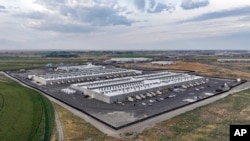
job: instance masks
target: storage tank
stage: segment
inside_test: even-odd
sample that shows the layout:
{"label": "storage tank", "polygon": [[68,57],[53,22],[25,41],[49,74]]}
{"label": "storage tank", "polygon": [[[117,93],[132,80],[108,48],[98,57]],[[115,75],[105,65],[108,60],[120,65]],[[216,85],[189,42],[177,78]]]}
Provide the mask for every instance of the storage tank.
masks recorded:
{"label": "storage tank", "polygon": [[33,79],[33,75],[28,75],[28,79],[30,80]]}
{"label": "storage tank", "polygon": [[237,82],[241,82],[241,79],[239,78],[236,79]]}

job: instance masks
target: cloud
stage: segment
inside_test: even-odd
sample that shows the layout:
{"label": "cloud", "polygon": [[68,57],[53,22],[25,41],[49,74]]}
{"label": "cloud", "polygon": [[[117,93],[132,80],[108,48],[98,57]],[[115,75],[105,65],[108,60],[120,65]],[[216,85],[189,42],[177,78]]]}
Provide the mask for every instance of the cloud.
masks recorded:
{"label": "cloud", "polygon": [[176,8],[170,4],[167,4],[159,2],[155,0],[134,0],[134,5],[136,9],[142,12],[146,12],[145,11],[148,13],[160,13],[164,11],[174,10]]}
{"label": "cloud", "polygon": [[6,7],[2,5],[0,5],[0,9],[6,9]]}
{"label": "cloud", "polygon": [[231,17],[240,16],[250,16],[250,6],[245,6],[247,7],[244,7],[233,9],[226,10],[214,12],[206,13],[199,16],[195,17],[194,18],[183,21],[181,22],[187,22],[198,21],[202,21],[214,19],[223,18]]}
{"label": "cloud", "polygon": [[57,6],[65,4],[67,0],[35,0],[34,3],[40,4],[45,6],[47,7],[54,8],[52,7],[57,7]]}
{"label": "cloud", "polygon": [[153,9],[156,4],[156,1],[154,0],[149,0],[149,8]]}
{"label": "cloud", "polygon": [[163,3],[157,3],[157,4],[154,9],[148,9],[147,12],[150,13],[159,13],[165,11],[173,10],[176,8],[170,5],[167,5]]}
{"label": "cloud", "polygon": [[0,12],[7,12],[7,8],[5,6],[1,5],[0,6]]}
{"label": "cloud", "polygon": [[127,17],[121,15],[115,10],[113,8],[101,6],[85,7],[79,6],[75,7],[63,6],[65,7],[61,7],[61,13],[65,16],[81,22],[90,23],[95,26],[99,26],[118,25],[124,25],[128,26],[132,24],[132,20],[127,19]]}
{"label": "cloud", "polygon": [[181,5],[182,8],[187,10],[192,9],[203,7],[210,5],[209,4],[209,0],[182,0]]}
{"label": "cloud", "polygon": [[134,0],[134,5],[136,9],[140,11],[144,11],[145,9],[146,4],[145,0]]}
{"label": "cloud", "polygon": [[89,26],[77,24],[73,24],[69,23],[70,24],[54,23],[38,23],[34,24],[29,24],[28,27],[35,29],[46,31],[50,31],[66,33],[89,33],[95,30],[94,28]]}
{"label": "cloud", "polygon": [[240,21],[250,21],[250,13],[249,16],[243,17],[245,18],[240,19]]}
{"label": "cloud", "polygon": [[47,17],[47,14],[36,11],[35,12],[25,13],[21,13],[13,15],[16,17],[23,18],[38,19],[43,19]]}
{"label": "cloud", "polygon": [[8,50],[8,49],[17,48],[15,47],[20,46],[21,43],[20,42],[8,39],[0,38],[0,48]]}
{"label": "cloud", "polygon": [[65,18],[67,18],[74,21],[75,22],[85,23],[90,24],[94,26],[99,26],[122,25],[129,26],[134,22],[125,16],[126,8],[121,6],[114,0],[84,0],[80,1],[62,0],[57,0],[53,1],[49,0],[36,0],[35,2],[43,5],[50,10],[53,10],[60,14]]}

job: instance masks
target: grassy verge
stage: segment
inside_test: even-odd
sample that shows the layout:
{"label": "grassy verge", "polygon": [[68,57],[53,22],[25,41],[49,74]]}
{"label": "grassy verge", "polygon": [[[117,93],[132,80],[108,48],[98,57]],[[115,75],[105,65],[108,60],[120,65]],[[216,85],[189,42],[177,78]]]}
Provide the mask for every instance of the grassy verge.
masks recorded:
{"label": "grassy verge", "polygon": [[53,131],[54,125],[54,118],[55,120],[54,113],[54,109],[51,103],[48,99],[41,95],[39,96],[41,96],[41,100],[43,103],[44,107],[46,107],[46,110],[44,110],[45,124],[45,129],[44,127],[45,131],[44,136],[44,141],[49,141],[51,137]]}
{"label": "grassy verge", "polygon": [[24,87],[17,83],[1,75],[0,80],[5,80],[0,83],[0,126],[0,139],[3,140],[9,141],[9,140],[13,141],[18,140],[35,140],[37,141],[42,140],[46,141],[51,139],[50,138],[54,123],[54,117],[53,108],[51,104],[48,99],[41,95],[37,92]]}
{"label": "grassy verge", "polygon": [[60,106],[56,104],[54,104],[55,110],[57,111],[58,115],[63,127],[64,135],[64,139],[67,140],[82,141],[82,140],[101,141],[117,141],[119,140],[111,137],[109,137],[94,127],[89,123],[76,116],[69,111]]}

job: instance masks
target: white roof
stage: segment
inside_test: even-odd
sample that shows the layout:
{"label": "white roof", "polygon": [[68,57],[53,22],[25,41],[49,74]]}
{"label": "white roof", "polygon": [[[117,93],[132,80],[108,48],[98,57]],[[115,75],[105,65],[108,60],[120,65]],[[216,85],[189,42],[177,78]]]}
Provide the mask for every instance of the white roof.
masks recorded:
{"label": "white roof", "polygon": [[175,62],[173,61],[154,61],[150,63],[155,64],[164,64],[162,65],[167,64],[175,64]]}
{"label": "white roof", "polygon": [[[153,79],[150,79],[146,78],[151,75],[141,75],[143,76],[141,77],[136,76],[134,77],[127,77],[109,80],[96,81],[92,82],[83,83],[73,84],[72,85],[84,88],[85,89],[90,89],[95,92],[106,95],[107,96],[112,96],[125,94],[134,92],[139,91],[165,86],[182,82],[199,79],[203,77],[179,73],[179,75],[166,75],[167,74],[169,74],[169,72],[158,72],[160,73],[155,73],[154,75],[160,74],[161,75],[165,73],[166,77],[162,78],[154,77],[150,77]],[[176,74],[178,73],[174,73],[172,74]]]}
{"label": "white roof", "polygon": [[71,70],[76,69],[80,70],[92,68],[102,68],[100,67],[104,68],[104,66],[97,66],[90,63],[91,64],[84,65],[70,66],[60,66],[56,68],[58,69],[67,70]]}
{"label": "white roof", "polygon": [[117,68],[108,69],[106,68],[98,69],[100,68],[93,68],[95,69],[90,69],[77,71],[73,72],[65,73],[55,73],[51,74],[39,75],[38,77],[42,78],[46,80],[58,80],[72,78],[89,77],[105,75],[111,75],[115,74],[128,73],[133,72],[140,75],[141,71],[125,69]]}
{"label": "white roof", "polygon": [[153,59],[147,58],[112,58],[109,60],[114,61],[123,62],[136,61],[148,61]]}
{"label": "white roof", "polygon": [[248,61],[246,62],[250,61],[250,59],[235,59],[231,58],[233,59],[219,59],[216,61],[223,61],[221,62],[226,61]]}

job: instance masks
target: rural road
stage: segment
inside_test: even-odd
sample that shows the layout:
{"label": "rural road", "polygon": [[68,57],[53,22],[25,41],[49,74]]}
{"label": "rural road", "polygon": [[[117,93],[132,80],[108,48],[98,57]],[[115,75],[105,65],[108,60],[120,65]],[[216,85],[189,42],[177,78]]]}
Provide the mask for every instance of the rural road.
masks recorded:
{"label": "rural road", "polygon": [[[120,135],[127,132],[138,132],[136,133],[142,132],[145,128],[149,128],[162,121],[164,121],[186,112],[194,109],[201,106],[206,105],[221,99],[224,98],[230,94],[233,94],[250,88],[250,82],[247,82],[243,84],[234,88],[228,92],[218,95],[215,96],[205,100],[195,103],[179,109],[160,115],[149,119],[118,130],[115,130],[99,122],[94,119],[75,109],[41,92],[35,89],[33,89],[43,94],[47,97],[53,102],[58,104],[71,112],[77,116],[85,120],[85,121],[90,123],[98,129],[107,135],[119,138],[121,137]],[[15,79],[10,77],[12,79],[18,82],[24,86],[31,88]],[[3,73],[4,74],[9,77],[7,74]],[[63,129],[58,129],[61,130]]]}
{"label": "rural road", "polygon": [[55,116],[56,127],[58,132],[58,141],[64,141],[64,134],[62,125],[57,112],[58,111],[54,110]]}

